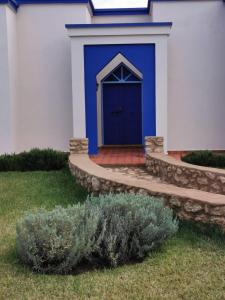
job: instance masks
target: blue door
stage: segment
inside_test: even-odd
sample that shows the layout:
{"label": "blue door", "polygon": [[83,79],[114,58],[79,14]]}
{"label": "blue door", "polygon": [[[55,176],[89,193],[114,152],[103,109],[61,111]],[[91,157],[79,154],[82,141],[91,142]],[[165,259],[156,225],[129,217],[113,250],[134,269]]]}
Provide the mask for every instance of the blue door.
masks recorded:
{"label": "blue door", "polygon": [[104,145],[137,145],[142,144],[142,116],[141,109],[141,83],[108,83],[103,85],[103,125]]}

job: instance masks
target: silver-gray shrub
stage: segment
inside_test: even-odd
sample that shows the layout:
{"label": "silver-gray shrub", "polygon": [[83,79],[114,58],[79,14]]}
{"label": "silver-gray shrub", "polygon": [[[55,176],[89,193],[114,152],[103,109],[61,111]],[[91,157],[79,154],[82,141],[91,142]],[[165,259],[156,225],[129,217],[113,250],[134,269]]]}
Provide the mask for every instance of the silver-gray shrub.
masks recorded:
{"label": "silver-gray shrub", "polygon": [[82,262],[88,262],[94,265],[101,265],[116,266],[134,260],[142,260],[153,250],[160,246],[163,242],[177,231],[178,227],[178,223],[173,217],[172,211],[164,206],[163,200],[140,195],[126,194],[121,194],[115,195],[111,194],[106,196],[93,197],[89,197],[84,204],[79,204],[66,208],[58,207],[49,212],[44,210],[28,214],[17,224],[17,249],[19,257],[24,263],[31,266],[34,271],[42,273],[51,273],[64,274],[69,273],[73,270]]}
{"label": "silver-gray shrub", "polygon": [[17,225],[17,249],[20,259],[26,264],[31,265],[34,271],[44,273],[54,273],[63,274],[68,273],[72,270],[84,259],[88,258],[93,248],[94,238],[99,220],[98,209],[97,207],[91,210],[87,210],[85,206],[80,204],[66,208],[58,207],[50,212],[41,210],[36,213],[26,215]]}
{"label": "silver-gray shrub", "polygon": [[96,197],[90,197],[87,202],[88,207],[94,209],[97,207],[100,210],[98,228],[96,234],[96,240],[94,252],[92,256],[93,261],[105,265],[116,266],[132,260],[142,260],[153,250],[160,246],[163,242],[174,234],[178,228],[178,224],[177,220],[173,218],[173,211],[165,207],[163,200],[141,195],[127,194],[111,195]]}

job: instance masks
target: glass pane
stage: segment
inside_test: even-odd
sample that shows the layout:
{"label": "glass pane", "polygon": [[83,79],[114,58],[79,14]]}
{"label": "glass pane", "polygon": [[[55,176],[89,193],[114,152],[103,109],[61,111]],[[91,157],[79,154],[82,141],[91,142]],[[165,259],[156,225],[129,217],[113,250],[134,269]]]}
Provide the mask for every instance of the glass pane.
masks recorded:
{"label": "glass pane", "polygon": [[107,82],[120,82],[129,81],[127,82],[134,81],[139,81],[141,80],[124,65],[123,64],[118,67],[110,74],[106,77],[104,81]]}
{"label": "glass pane", "polygon": [[127,77],[131,74],[130,70],[129,70],[126,68],[124,68],[123,75],[123,79],[127,79],[125,78]]}
{"label": "glass pane", "polygon": [[118,79],[112,74],[110,75],[109,76],[105,78],[104,82],[115,82],[116,81],[117,83]]}
{"label": "glass pane", "polygon": [[127,78],[126,81],[140,81],[140,79],[134,75],[133,74]]}
{"label": "glass pane", "polygon": [[113,73],[114,75],[115,73],[115,76],[119,79],[121,79],[121,74],[122,70],[121,69],[121,65],[120,67],[116,69]]}

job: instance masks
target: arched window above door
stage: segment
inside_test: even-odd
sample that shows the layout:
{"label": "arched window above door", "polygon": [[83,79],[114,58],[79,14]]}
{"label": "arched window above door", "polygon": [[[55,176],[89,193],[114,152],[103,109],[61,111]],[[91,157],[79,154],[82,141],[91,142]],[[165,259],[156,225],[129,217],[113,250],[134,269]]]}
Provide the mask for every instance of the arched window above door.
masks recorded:
{"label": "arched window above door", "polygon": [[[113,73],[122,66],[130,73],[136,77],[135,80],[141,82],[143,78],[143,74],[138,70],[136,66],[131,63],[127,58],[120,53],[118,53],[111,61],[110,60],[106,66],[97,74],[96,79],[97,87],[103,82],[107,83],[106,79],[107,81],[108,79],[110,83],[110,75]],[[111,77],[112,82],[119,82],[118,79],[113,78],[115,76]],[[127,80],[122,82],[130,82],[129,79],[133,81],[134,78],[130,76]],[[117,80],[118,81],[114,81],[114,79]]]}
{"label": "arched window above door", "polygon": [[111,82],[123,83],[124,82],[139,82],[142,80],[137,76],[128,68],[123,64],[121,64],[108,75],[103,81],[104,83]]}

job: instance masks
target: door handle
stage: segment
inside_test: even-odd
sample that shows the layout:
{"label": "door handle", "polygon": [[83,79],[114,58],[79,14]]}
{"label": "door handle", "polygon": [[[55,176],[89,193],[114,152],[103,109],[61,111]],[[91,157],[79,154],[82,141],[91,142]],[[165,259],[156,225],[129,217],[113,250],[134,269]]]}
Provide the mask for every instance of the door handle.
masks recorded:
{"label": "door handle", "polygon": [[122,106],[121,108],[120,106],[117,110],[110,112],[113,114],[117,114],[122,112],[123,110]]}

